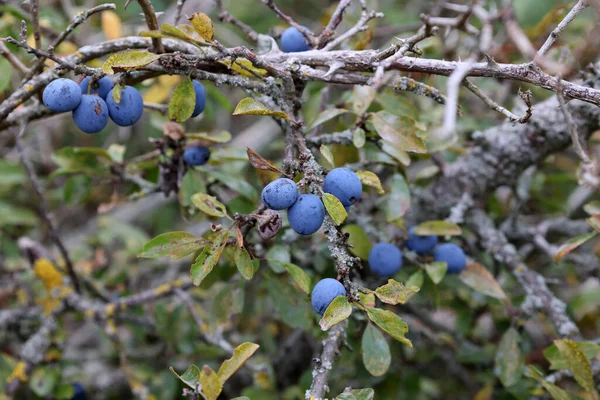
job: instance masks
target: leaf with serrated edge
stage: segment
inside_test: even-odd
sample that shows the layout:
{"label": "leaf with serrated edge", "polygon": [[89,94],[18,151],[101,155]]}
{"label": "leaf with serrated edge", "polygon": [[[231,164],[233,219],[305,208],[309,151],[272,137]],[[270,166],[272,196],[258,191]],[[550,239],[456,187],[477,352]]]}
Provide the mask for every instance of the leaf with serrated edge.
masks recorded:
{"label": "leaf with serrated edge", "polygon": [[426,235],[449,236],[454,236],[461,235],[462,232],[460,227],[453,223],[446,221],[441,220],[437,221],[429,221],[422,223],[415,229],[414,233],[420,235]]}
{"label": "leaf with serrated edge", "polygon": [[572,372],[574,378],[583,389],[589,392],[595,391],[594,384],[594,379],[592,374],[590,362],[587,359],[582,351],[577,346],[575,342],[569,339],[562,339],[560,340],[555,340],[554,343],[557,347],[560,353],[566,362],[570,371]]}
{"label": "leaf with serrated edge", "polygon": [[321,145],[319,149],[320,152],[327,161],[332,167],[335,167],[335,162],[333,154],[329,146],[325,145]]}
{"label": "leaf with serrated edge", "polygon": [[360,170],[356,172],[362,184],[375,188],[379,195],[386,193],[381,184],[379,177],[375,173],[368,171]]}
{"label": "leaf with serrated edge", "polygon": [[249,342],[245,342],[236,347],[232,356],[232,357],[224,361],[219,369],[217,374],[220,380],[223,384],[252,356],[260,346],[257,344]]}
{"label": "leaf with serrated edge", "polygon": [[348,214],[341,202],[333,195],[329,193],[323,193],[322,197],[324,205],[327,211],[336,225],[340,225],[344,222],[348,215]]}
{"label": "leaf with serrated edge", "polygon": [[192,282],[197,287],[211,271],[218,262],[227,243],[229,232],[227,229],[223,229],[215,233],[214,233],[210,240],[211,244],[205,248],[197,258],[192,266],[190,271]]}
{"label": "leaf with serrated edge", "polygon": [[144,67],[149,64],[159,59],[160,55],[155,54],[148,51],[134,50],[131,50],[111,55],[103,64],[102,67],[103,72],[109,75],[130,70],[133,70]]}
{"label": "leaf with serrated edge", "polygon": [[370,115],[370,120],[380,137],[399,146],[401,150],[409,152],[423,153],[427,153],[427,149],[422,139],[416,135],[415,121],[411,119],[403,116],[397,116],[386,111],[379,111]]}
{"label": "leaf with serrated edge", "polygon": [[199,12],[197,12],[187,19],[191,24],[196,32],[200,35],[200,37],[207,41],[212,41],[214,38],[214,26],[210,18],[206,14]]}
{"label": "leaf with serrated edge", "polygon": [[311,130],[320,125],[342,114],[349,112],[348,110],[339,108],[331,108],[323,111],[319,113],[308,129]]}
{"label": "leaf with serrated edge", "polygon": [[257,169],[265,170],[275,172],[281,174],[281,171],[276,167],[253,150],[247,147],[247,152],[248,158],[252,166]]}
{"label": "leaf with serrated edge", "polygon": [[370,320],[395,339],[411,347],[412,347],[412,342],[404,336],[408,331],[408,325],[397,315],[393,312],[372,307],[365,307],[368,316]]}
{"label": "leaf with serrated edge", "polygon": [[193,252],[198,250],[207,244],[206,240],[186,232],[168,232],[157,236],[145,244],[144,245],[137,256],[141,258],[157,258],[165,256],[169,256],[175,259],[181,258]]}
{"label": "leaf with serrated edge", "polygon": [[346,296],[337,296],[328,306],[319,323],[320,327],[324,331],[341,322],[350,316],[352,312],[352,306],[347,300]]}
{"label": "leaf with serrated edge", "polygon": [[370,323],[368,323],[366,329],[364,330],[361,342],[361,349],[363,364],[369,373],[374,376],[382,376],[387,372],[391,363],[391,356],[389,346],[385,338],[381,332]]}
{"label": "leaf with serrated edge", "polygon": [[513,328],[509,328],[504,334],[501,340],[496,353],[494,370],[496,375],[505,387],[511,386],[517,383],[520,379],[522,375],[524,366],[519,345],[521,338],[517,331]]}
{"label": "leaf with serrated edge", "polygon": [[270,109],[260,102],[252,98],[244,98],[239,102],[234,111],[232,115],[253,115],[268,116],[272,116],[284,119],[290,119],[284,112],[280,111],[274,111]]}
{"label": "leaf with serrated edge", "polygon": [[403,304],[415,293],[419,292],[419,287],[415,286],[406,286],[403,284],[392,279],[388,279],[388,282],[384,285],[376,289],[374,293],[378,297],[380,301],[392,305]]}
{"label": "leaf with serrated edge", "polygon": [[215,197],[209,195],[205,193],[197,193],[191,196],[192,203],[200,210],[205,213],[211,216],[218,217],[224,217],[226,214],[226,207]]}
{"label": "leaf with serrated edge", "polygon": [[174,121],[182,123],[189,119],[192,115],[196,104],[196,97],[192,82],[189,77],[185,77],[177,86],[174,91],[169,102],[168,109],[169,118]]}
{"label": "leaf with serrated edge", "polygon": [[491,297],[502,300],[506,299],[506,294],[494,277],[484,266],[476,262],[470,262],[459,275],[462,282],[476,291]]}
{"label": "leaf with serrated edge", "polygon": [[250,258],[250,256],[246,249],[238,246],[235,251],[234,256],[234,260],[237,268],[241,275],[247,280],[252,279],[254,272],[254,267]]}
{"label": "leaf with serrated edge", "polygon": [[210,142],[215,143],[226,143],[230,141],[232,137],[231,133],[223,130],[216,134],[198,133],[187,133],[185,137],[189,140],[201,140]]}
{"label": "leaf with serrated edge", "polygon": [[216,400],[220,394],[222,390],[222,383],[217,375],[208,365],[204,365],[201,370],[199,379],[201,386],[201,390],[207,400]]}
{"label": "leaf with serrated edge", "polygon": [[434,284],[439,284],[442,280],[446,274],[448,266],[446,262],[432,262],[425,265],[425,269],[428,275]]}
{"label": "leaf with serrated edge", "polygon": [[196,389],[196,386],[199,381],[200,374],[200,370],[197,366],[192,364],[186,370],[181,376],[172,368],[174,367],[169,367],[172,374],[184,383],[194,389]]}

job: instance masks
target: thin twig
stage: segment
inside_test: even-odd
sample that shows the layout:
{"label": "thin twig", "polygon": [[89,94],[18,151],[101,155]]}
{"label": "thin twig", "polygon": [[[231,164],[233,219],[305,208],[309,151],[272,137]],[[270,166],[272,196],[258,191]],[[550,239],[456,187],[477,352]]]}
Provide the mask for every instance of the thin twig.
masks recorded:
{"label": "thin twig", "polygon": [[566,28],[570,22],[572,22],[579,13],[589,6],[587,0],[579,0],[575,5],[564,18],[550,34],[544,43],[537,52],[537,56],[544,56],[562,33]]}
{"label": "thin twig", "polygon": [[[145,19],[147,25],[150,30],[158,30],[159,28],[158,20],[154,9],[150,0],[137,0],[144,14]],[[160,54],[166,52],[160,38],[152,38],[153,46],[156,52]],[[126,8],[131,0],[128,0],[125,5]]]}
{"label": "thin twig", "polygon": [[584,164],[591,163],[592,161],[590,157],[583,147],[581,141],[577,132],[576,126],[570,113],[566,108],[566,103],[562,91],[562,80],[558,76],[556,80],[557,82],[557,98],[559,102],[561,110],[567,122],[573,145],[575,151]]}
{"label": "thin twig", "polygon": [[216,3],[219,10],[219,14],[218,17],[220,21],[230,23],[237,27],[241,29],[252,42],[257,42],[258,38],[258,34],[253,28],[231,15],[225,8],[222,0],[216,0]]}
{"label": "thin twig", "polygon": [[30,70],[5,46],[4,42],[0,41],[0,55],[6,58],[9,63],[17,70],[23,74],[27,74]]}
{"label": "thin twig", "polygon": [[178,25],[181,18],[181,16],[182,10],[186,0],[178,0],[177,2],[175,19],[174,20],[174,24],[177,25]]}
{"label": "thin twig", "polygon": [[281,11],[278,7],[273,0],[262,0],[265,5],[275,12],[278,17],[284,20],[293,27],[300,31],[309,44],[313,49],[316,45],[317,38],[315,36],[310,30],[303,26],[299,24],[289,16]]}
{"label": "thin twig", "polygon": [[38,0],[31,0],[30,5],[32,16],[32,22],[34,30],[33,34],[35,42],[35,47],[40,50],[42,46],[40,32],[39,15]]}
{"label": "thin twig", "polygon": [[507,117],[510,121],[515,122],[523,123],[527,122],[530,118],[532,114],[531,109],[531,104],[528,105],[527,111],[524,116],[520,117],[511,112],[507,109],[501,106],[497,103],[490,97],[481,91],[477,86],[467,79],[466,78],[462,84],[466,87],[474,94],[478,97],[492,109],[498,112]]}

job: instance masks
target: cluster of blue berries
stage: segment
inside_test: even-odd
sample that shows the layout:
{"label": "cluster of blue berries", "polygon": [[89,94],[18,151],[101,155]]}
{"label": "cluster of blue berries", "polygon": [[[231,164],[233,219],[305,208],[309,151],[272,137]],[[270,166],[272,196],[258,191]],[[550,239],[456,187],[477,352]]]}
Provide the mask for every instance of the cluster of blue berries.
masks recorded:
{"label": "cluster of blue berries", "polygon": [[[262,191],[262,203],[271,210],[280,210],[287,209],[290,226],[295,232],[304,235],[311,235],[320,229],[325,217],[325,208],[320,198],[312,194],[299,194],[295,181],[285,178],[279,178],[268,184]],[[351,170],[347,168],[337,168],[328,173],[324,181],[323,190],[337,197],[347,210],[353,204],[360,199],[362,192],[362,184],[358,176]]]}
{"label": "cluster of blue berries", "polygon": [[143,99],[138,90],[130,86],[122,87],[120,102],[116,102],[113,97],[114,85],[110,78],[104,77],[95,82],[91,82],[91,77],[86,77],[79,85],[71,80],[62,78],[52,81],[45,89],[43,93],[43,102],[48,109],[55,112],[65,112],[72,111],[73,119],[78,128],[87,133],[96,133],[100,131],[107,125],[109,117],[119,126],[130,126],[136,123],[141,117],[143,113]]}
{"label": "cluster of blue berries", "polygon": [[[417,227],[413,227],[408,230],[409,236],[405,244],[407,248],[421,255],[427,254],[433,251],[434,260],[440,262],[446,262],[448,267],[447,271],[450,273],[459,273],[465,268],[467,260],[464,251],[457,244],[447,243],[438,245],[438,237],[434,235],[419,235],[414,232]],[[396,274],[402,265],[402,251],[397,247],[390,243],[377,243],[371,250],[369,256],[369,263],[372,273],[380,277],[390,277]]]}

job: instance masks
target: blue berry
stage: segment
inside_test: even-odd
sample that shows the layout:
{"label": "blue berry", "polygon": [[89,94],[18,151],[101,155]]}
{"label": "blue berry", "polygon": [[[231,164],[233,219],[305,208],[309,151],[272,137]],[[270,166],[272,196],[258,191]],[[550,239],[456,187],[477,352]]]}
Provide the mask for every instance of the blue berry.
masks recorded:
{"label": "blue berry", "polygon": [[454,244],[450,243],[445,243],[436,247],[434,251],[434,257],[435,261],[446,262],[448,266],[447,272],[452,273],[458,273],[462,271],[465,267],[467,262],[465,253],[460,247]]}
{"label": "blue berry", "polygon": [[109,117],[108,108],[105,101],[97,95],[82,95],[82,100],[78,107],[73,110],[73,119],[78,128],[87,133],[96,133],[102,130],[107,125]]}
{"label": "blue berry", "polygon": [[288,218],[291,228],[296,232],[303,235],[309,235],[314,233],[319,230],[324,220],[325,212],[323,204],[320,198],[312,194],[301,194],[293,205],[288,210]]}
{"label": "blue berry", "polygon": [[312,308],[321,315],[323,315],[327,308],[334,299],[339,296],[346,296],[346,291],[343,285],[335,279],[330,278],[326,278],[319,281],[314,288],[311,297]]}
{"label": "blue berry", "polygon": [[434,235],[427,235],[423,236],[414,233],[416,227],[411,227],[408,232],[409,233],[409,237],[405,245],[411,250],[419,254],[424,254],[428,253],[433,250],[436,245],[438,241],[438,237]]}
{"label": "blue berry", "polygon": [[72,385],[74,390],[74,394],[72,398],[69,400],[86,400],[86,395],[84,389],[79,383],[76,383]]}
{"label": "blue berry", "polygon": [[135,124],[141,117],[143,113],[143,98],[139,91],[133,87],[129,86],[126,86],[121,89],[121,98],[119,103],[116,103],[113,97],[113,90],[110,91],[106,99],[110,118],[119,126],[130,126]]}
{"label": "blue berry", "polygon": [[106,99],[107,95],[112,89],[114,85],[112,81],[109,77],[105,76],[92,84],[91,90],[89,90],[90,82],[92,78],[88,76],[82,80],[79,84],[81,89],[81,93],[85,95],[89,93],[90,94],[95,94],[99,95],[102,99]]}
{"label": "blue berry", "polygon": [[196,99],[195,107],[191,117],[195,117],[202,113],[205,107],[206,101],[205,87],[197,80],[193,80],[193,85],[195,93]]}
{"label": "blue berry", "polygon": [[360,199],[362,192],[362,184],[357,174],[347,168],[336,168],[329,172],[325,178],[323,187],[324,191],[337,197],[344,206],[350,206]]}
{"label": "blue berry", "polygon": [[369,263],[371,271],[376,275],[380,277],[390,277],[396,274],[402,265],[402,253],[400,249],[394,245],[389,243],[385,243],[381,242],[373,246],[369,254]]}
{"label": "blue berry", "polygon": [[210,156],[210,148],[203,146],[196,146],[185,149],[183,156],[184,160],[188,165],[197,166],[204,165],[209,160]]}
{"label": "blue berry", "polygon": [[299,30],[294,27],[290,27],[283,32],[280,41],[282,50],[287,53],[294,52],[301,52],[309,50],[309,46],[303,34]]}
{"label": "blue berry", "polygon": [[266,186],[264,188],[262,192],[262,202],[269,208],[275,210],[280,210],[289,208],[295,203],[298,197],[298,190],[295,182],[286,178],[280,178],[273,181]]}
{"label": "blue berry", "polygon": [[42,98],[45,106],[52,111],[57,112],[73,111],[81,102],[82,95],[77,83],[69,79],[60,78],[53,81],[45,88]]}

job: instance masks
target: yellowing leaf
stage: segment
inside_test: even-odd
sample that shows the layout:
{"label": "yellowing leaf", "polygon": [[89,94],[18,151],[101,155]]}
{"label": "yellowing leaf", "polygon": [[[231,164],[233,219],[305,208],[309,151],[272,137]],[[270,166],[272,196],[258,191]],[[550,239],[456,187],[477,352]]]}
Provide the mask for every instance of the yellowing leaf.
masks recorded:
{"label": "yellowing leaf", "polygon": [[192,282],[195,286],[199,286],[204,279],[213,269],[218,262],[227,243],[229,232],[226,228],[214,233],[210,239],[211,244],[205,248],[197,258],[192,266],[190,271]]}
{"label": "yellowing leaf", "polygon": [[414,233],[421,235],[451,236],[461,235],[462,232],[460,227],[453,223],[447,221],[439,220],[434,221],[429,221],[419,224],[416,229]]}
{"label": "yellowing leaf", "polygon": [[363,333],[361,344],[361,349],[363,364],[369,373],[374,376],[382,376],[387,372],[391,363],[391,355],[388,343],[382,333],[369,322]]}
{"label": "yellowing leaf", "polygon": [[427,149],[423,140],[416,135],[415,121],[407,117],[394,115],[386,111],[380,111],[375,113],[371,114],[370,120],[380,137],[399,146],[403,151],[421,153],[427,153]]}
{"label": "yellowing leaf", "polygon": [[377,92],[374,87],[370,86],[355,85],[353,88],[352,105],[352,111],[358,115],[362,114],[367,110],[374,99]]}
{"label": "yellowing leaf", "polygon": [[[550,362],[550,369],[552,370],[569,369],[568,365],[564,359],[561,355],[556,345],[552,345],[545,349],[543,353],[545,358]],[[590,360],[600,355],[600,345],[591,342],[581,341],[577,341],[579,342],[574,342],[588,360]]]}
{"label": "yellowing leaf", "polygon": [[245,248],[237,246],[234,255],[234,259],[236,266],[243,277],[247,280],[252,279],[254,272],[254,267],[250,258],[249,254]]}
{"label": "yellowing leaf", "polygon": [[199,209],[205,213],[212,216],[217,217],[224,217],[227,211],[225,206],[213,196],[211,196],[205,193],[197,193],[191,196],[192,203]]}
{"label": "yellowing leaf", "polygon": [[168,232],[155,237],[144,245],[137,256],[141,258],[157,258],[165,256],[169,256],[175,259],[181,258],[189,254],[198,250],[207,244],[206,240],[186,232]]}
{"label": "yellowing leaf", "polygon": [[223,130],[216,134],[196,133],[190,133],[186,134],[187,140],[199,140],[208,141],[214,143],[226,143],[230,141],[232,137],[228,131]]}
{"label": "yellowing leaf", "polygon": [[289,119],[285,113],[281,111],[273,111],[268,108],[260,102],[252,98],[244,98],[239,102],[234,111],[232,115],[251,115],[272,116],[285,119]]}
{"label": "yellowing leaf", "polygon": [[189,119],[192,115],[196,104],[196,97],[192,82],[189,77],[185,77],[179,85],[175,89],[169,103],[168,112],[169,118],[174,121],[182,123]]}
{"label": "yellowing leaf", "polygon": [[254,78],[258,75],[263,77],[269,75],[267,70],[255,67],[250,60],[243,58],[237,58],[234,63],[232,60],[222,60],[218,62],[223,64],[236,73],[243,76]]}
{"label": "yellowing leaf", "polygon": [[554,400],[572,400],[570,396],[567,392],[553,384],[545,380],[543,375],[541,371],[540,371],[532,365],[529,365],[527,368],[526,375],[531,378],[535,379],[538,383],[543,386],[546,391],[551,395]]}
{"label": "yellowing leaf", "polygon": [[121,100],[121,86],[120,84],[116,84],[111,92],[112,92],[113,99],[115,102],[115,103],[119,104]]}
{"label": "yellowing leaf", "polygon": [[131,50],[111,55],[102,65],[102,71],[110,75],[120,72],[141,68],[159,59],[160,55],[155,54],[145,50]]}
{"label": "yellowing leaf", "polygon": [[246,362],[256,351],[260,346],[257,344],[249,342],[245,342],[236,347],[232,357],[224,361],[219,369],[217,374],[220,380],[223,384]]}
{"label": "yellowing leaf", "polygon": [[352,306],[347,300],[346,296],[337,296],[328,306],[319,323],[322,330],[325,331],[344,320],[350,316],[352,312]]}
{"label": "yellowing leaf", "polygon": [[62,286],[62,275],[56,268],[52,262],[45,258],[40,258],[35,261],[34,266],[34,272],[37,277],[41,280],[47,290],[51,291],[53,289]]}
{"label": "yellowing leaf", "polygon": [[600,232],[600,214],[596,215],[594,215],[587,219],[588,224],[597,232]]}
{"label": "yellowing leaf", "polygon": [[425,269],[428,275],[434,284],[439,284],[442,280],[446,274],[448,266],[446,262],[432,262],[425,265]]}
{"label": "yellowing leaf", "polygon": [[329,146],[325,145],[321,145],[319,150],[324,157],[330,165],[331,167],[335,167],[335,163],[333,154]]}
{"label": "yellowing leaf", "polygon": [[394,221],[404,216],[410,205],[410,190],[404,178],[401,174],[397,173],[392,176],[390,192],[387,196],[386,194],[387,200],[385,206],[386,220],[390,222]]}
{"label": "yellowing leaf", "polygon": [[555,340],[554,343],[568,366],[578,384],[585,390],[589,392],[595,392],[594,379],[592,374],[590,362],[589,362],[584,354],[578,347],[576,343],[568,339],[564,339],[560,340]]}
{"label": "yellowing leaf", "polygon": [[459,276],[464,283],[477,291],[491,297],[502,300],[506,299],[506,295],[500,285],[489,271],[482,265],[476,262],[470,262],[461,272]]}
{"label": "yellowing leaf", "polygon": [[107,10],[101,13],[101,21],[102,29],[104,33],[107,40],[113,40],[117,39],[121,37],[121,22],[120,18],[117,13],[111,10]]}
{"label": "yellowing leaf", "polygon": [[394,305],[399,304],[403,304],[415,293],[419,292],[420,288],[416,286],[407,286],[390,278],[386,284],[376,289],[374,293],[381,301],[385,303]]}
{"label": "yellowing leaf", "polygon": [[397,315],[393,312],[372,307],[365,307],[370,320],[395,339],[411,347],[412,347],[412,342],[404,336],[408,331],[408,325]]}
{"label": "yellowing leaf", "polygon": [[377,193],[381,195],[385,193],[385,191],[382,186],[379,177],[375,173],[368,171],[360,170],[356,172],[361,182],[365,185],[372,187],[376,189]]}
{"label": "yellowing leaf", "polygon": [[207,400],[216,400],[220,394],[222,390],[222,384],[217,375],[208,365],[204,365],[200,373],[199,379],[201,386],[201,390]]}
{"label": "yellowing leaf", "polygon": [[161,103],[168,99],[170,95],[172,88],[180,82],[182,77],[177,75],[170,76],[168,75],[163,75],[158,78],[157,82],[152,85],[148,89],[143,95],[143,99],[145,103]]}
{"label": "yellowing leaf", "polygon": [[188,19],[195,31],[199,34],[201,38],[207,41],[212,41],[214,38],[214,26],[210,18],[205,14],[200,12],[196,12],[190,17]]}
{"label": "yellowing leaf", "polygon": [[323,193],[322,197],[324,205],[327,211],[336,225],[342,224],[346,218],[347,218],[348,214],[339,199],[338,199],[333,195],[329,193]]}

